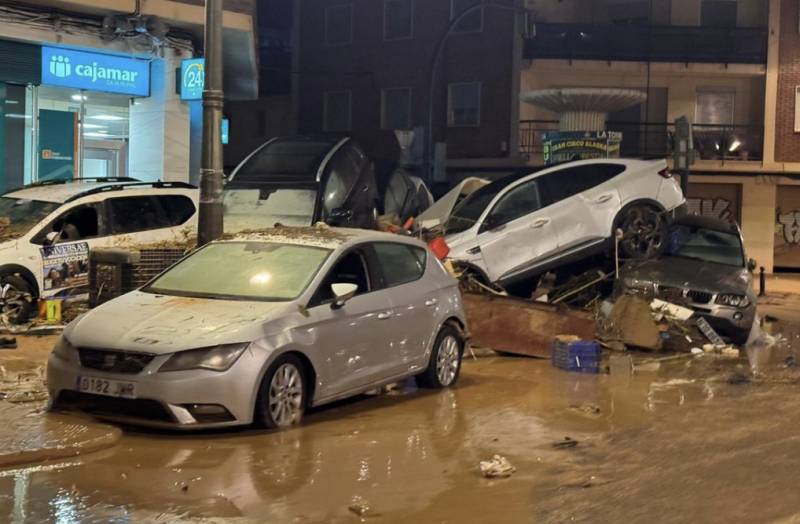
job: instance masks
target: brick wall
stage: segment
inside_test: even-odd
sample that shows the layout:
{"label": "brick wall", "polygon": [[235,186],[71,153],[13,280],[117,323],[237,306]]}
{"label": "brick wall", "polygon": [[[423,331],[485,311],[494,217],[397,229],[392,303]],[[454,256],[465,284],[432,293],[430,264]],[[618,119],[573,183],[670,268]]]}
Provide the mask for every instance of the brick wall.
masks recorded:
{"label": "brick wall", "polygon": [[[324,91],[352,90],[352,135],[367,148],[373,159],[391,164],[399,152],[393,133],[380,127],[381,88],[407,87],[412,89],[411,126],[427,126],[430,65],[436,44],[448,26],[450,15],[450,0],[414,0],[413,39],[386,41],[383,36],[383,0],[302,0],[300,10],[298,85],[299,129],[300,133],[316,133],[322,131]],[[507,11],[485,9],[483,31],[469,34],[455,34],[449,37],[436,79],[434,128],[436,141],[447,141],[449,158],[498,158],[508,156],[511,122],[513,62],[514,15]],[[482,82],[481,123],[479,127],[446,127],[447,83],[474,81]],[[348,3],[354,6],[352,44],[331,46],[324,43],[325,7]],[[500,0],[510,6],[515,0]]]}
{"label": "brick wall", "polygon": [[800,134],[794,132],[795,100],[795,88],[800,85],[800,34],[798,30],[798,23],[799,9],[797,0],[782,0],[780,16],[780,41],[776,128],[776,161],[781,162],[800,162]]}

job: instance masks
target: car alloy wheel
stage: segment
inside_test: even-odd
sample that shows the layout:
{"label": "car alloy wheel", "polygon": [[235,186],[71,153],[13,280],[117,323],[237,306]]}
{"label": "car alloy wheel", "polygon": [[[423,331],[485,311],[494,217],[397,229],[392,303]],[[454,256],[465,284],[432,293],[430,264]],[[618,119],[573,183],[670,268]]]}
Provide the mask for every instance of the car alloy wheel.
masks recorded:
{"label": "car alloy wheel", "polygon": [[269,384],[268,399],[268,407],[270,418],[278,428],[286,428],[299,421],[302,416],[304,399],[303,379],[300,371],[293,363],[287,362],[279,366],[273,374]]}
{"label": "car alloy wheel", "polygon": [[442,339],[440,343],[436,361],[436,372],[439,382],[443,386],[449,386],[454,380],[457,375],[458,369],[460,362],[460,350],[458,341],[451,334]]}

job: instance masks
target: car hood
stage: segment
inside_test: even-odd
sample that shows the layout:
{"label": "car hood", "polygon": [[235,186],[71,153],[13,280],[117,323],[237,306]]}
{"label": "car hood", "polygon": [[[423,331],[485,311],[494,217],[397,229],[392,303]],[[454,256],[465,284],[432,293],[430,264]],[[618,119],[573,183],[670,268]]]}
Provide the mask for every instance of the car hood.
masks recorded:
{"label": "car hood", "polygon": [[752,275],[744,268],[678,258],[674,257],[665,257],[658,259],[654,259],[640,262],[628,263],[623,269],[620,276],[628,286],[637,281],[644,284],[655,283],[660,285],[693,289],[715,293],[727,293],[746,294],[751,288]]}
{"label": "car hood", "polygon": [[291,313],[300,314],[295,302],[255,302],[182,297],[159,295],[134,291],[111,301],[87,313],[69,325],[63,334],[74,346],[135,351],[162,354],[189,349],[232,343],[249,342],[264,336],[267,322]]}

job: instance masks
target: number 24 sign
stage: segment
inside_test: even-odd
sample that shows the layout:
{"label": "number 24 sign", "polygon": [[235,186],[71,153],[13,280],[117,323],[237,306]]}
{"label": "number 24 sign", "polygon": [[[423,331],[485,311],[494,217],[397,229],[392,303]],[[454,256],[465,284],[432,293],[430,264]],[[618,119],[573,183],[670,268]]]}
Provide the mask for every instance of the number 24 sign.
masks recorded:
{"label": "number 24 sign", "polygon": [[182,100],[201,100],[204,87],[205,74],[203,57],[195,59],[190,59],[182,61],[181,66],[181,73],[180,96]]}

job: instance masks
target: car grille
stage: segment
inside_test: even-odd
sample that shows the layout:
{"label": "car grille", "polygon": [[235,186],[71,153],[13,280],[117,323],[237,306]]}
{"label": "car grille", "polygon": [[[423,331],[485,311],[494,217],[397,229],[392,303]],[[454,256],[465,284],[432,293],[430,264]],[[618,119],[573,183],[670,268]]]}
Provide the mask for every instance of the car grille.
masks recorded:
{"label": "car grille", "polygon": [[79,348],[79,354],[80,362],[83,367],[114,373],[129,374],[136,374],[141,372],[152,360],[155,356],[149,354],[102,350],[83,348]]}
{"label": "car grille", "polygon": [[175,420],[162,404],[154,400],[144,399],[133,399],[115,398],[73,391],[65,390],[60,393],[54,404],[55,408],[66,409],[76,409],[99,415],[136,418],[166,422],[175,422]]}
{"label": "car grille", "polygon": [[687,292],[687,296],[693,303],[700,304],[705,304],[709,303],[712,299],[712,294],[704,291],[694,290],[690,290]]}

